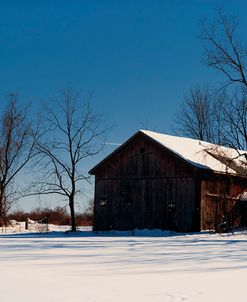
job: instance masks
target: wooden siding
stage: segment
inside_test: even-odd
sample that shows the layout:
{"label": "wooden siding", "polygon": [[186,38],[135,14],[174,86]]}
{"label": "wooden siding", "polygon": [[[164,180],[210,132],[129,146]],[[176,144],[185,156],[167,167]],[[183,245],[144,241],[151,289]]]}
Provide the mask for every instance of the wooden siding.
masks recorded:
{"label": "wooden siding", "polygon": [[218,179],[210,180],[203,180],[201,183],[201,230],[207,230],[211,229],[216,230],[218,229],[218,224],[226,220],[230,225],[234,227],[247,226],[247,213],[245,203],[241,204],[239,200],[239,195],[243,192],[247,190],[246,180],[244,179],[236,181],[237,180],[230,176],[221,177],[223,176],[218,176]]}
{"label": "wooden siding", "polygon": [[111,229],[124,230],[135,228],[141,229],[146,228],[151,229],[155,228],[164,229],[169,229],[179,231],[186,231],[199,230],[199,212],[198,201],[196,201],[196,193],[197,191],[195,177],[195,169],[172,153],[143,135],[139,134],[123,148],[120,150],[100,166],[95,173],[95,217],[94,230],[107,230]]}

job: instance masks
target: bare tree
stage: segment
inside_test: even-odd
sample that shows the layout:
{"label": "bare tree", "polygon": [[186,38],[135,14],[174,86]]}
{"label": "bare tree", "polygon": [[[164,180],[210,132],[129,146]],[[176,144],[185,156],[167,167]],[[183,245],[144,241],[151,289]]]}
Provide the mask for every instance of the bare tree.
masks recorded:
{"label": "bare tree", "polygon": [[237,17],[233,16],[227,16],[219,12],[214,22],[210,24],[204,20],[201,23],[201,32],[200,37],[206,42],[205,46],[204,63],[208,66],[220,71],[227,79],[225,87],[231,84],[240,84],[233,89],[225,89],[221,96],[218,107],[215,103],[215,114],[220,115],[218,121],[221,125],[221,143],[232,148],[247,150],[247,73],[247,49],[242,37],[242,40],[238,35],[239,26]]}
{"label": "bare tree", "polygon": [[210,142],[216,144],[222,145],[237,149],[247,150],[247,90],[244,86],[236,92],[231,94],[225,90],[211,91],[207,88],[203,89],[197,86],[191,90],[190,93],[185,96],[180,108],[174,120],[176,129],[178,133],[189,137]]}
{"label": "bare tree", "polygon": [[94,212],[94,198],[89,198],[82,209],[82,213],[87,214],[85,215],[93,216]]}
{"label": "bare tree", "polygon": [[217,120],[221,121],[221,118],[218,116],[214,116],[216,111],[214,97],[208,86],[201,86],[197,85],[190,90],[188,94],[185,95],[183,101],[180,106],[180,108],[174,120],[174,127],[176,132],[183,135],[193,138],[210,142],[215,143],[219,143],[221,138],[220,132],[220,128],[218,126]]}
{"label": "bare tree", "polygon": [[61,93],[60,98],[54,100],[45,109],[43,119],[45,130],[42,139],[38,141],[37,148],[41,156],[40,160],[44,173],[43,178],[34,184],[32,189],[35,194],[57,194],[66,199],[70,208],[71,220],[71,230],[76,232],[75,205],[76,196],[83,192],[82,186],[84,181],[89,181],[89,176],[83,168],[87,159],[99,153],[102,149],[104,145],[104,136],[108,128],[104,125],[102,116],[97,114],[93,113],[88,103],[82,103],[80,94],[75,92],[70,87]]}
{"label": "bare tree", "polygon": [[17,105],[18,94],[10,94],[8,98],[9,98],[7,105],[0,118],[0,130],[1,134],[0,147],[0,217],[2,226],[7,224],[6,216],[13,203],[20,195],[14,181],[17,176],[35,155],[35,142],[37,137],[37,133],[34,133],[31,122],[28,121],[27,112],[28,114],[28,108],[23,108]]}
{"label": "bare tree", "polygon": [[[175,121],[178,126],[178,132],[190,137],[231,147],[237,149],[247,149],[247,81],[246,77],[247,67],[247,49],[238,36],[238,21],[236,17],[232,16],[226,16],[219,12],[215,21],[211,24],[205,20],[201,21],[201,32],[199,37],[205,41],[204,63],[208,66],[213,68],[221,72],[225,76],[227,80],[224,86],[213,90],[208,88],[197,86],[191,89],[190,93],[185,96],[179,112]],[[228,86],[233,83],[241,84],[232,89],[228,89]]]}
{"label": "bare tree", "polygon": [[222,140],[224,145],[237,149],[247,150],[247,89],[241,89],[241,95],[239,91],[235,93],[231,97],[228,92],[225,96],[224,102],[222,102],[220,108],[222,116],[221,118],[222,122]]}
{"label": "bare tree", "polygon": [[247,68],[247,48],[239,38],[237,34],[238,34],[238,19],[234,16],[227,16],[219,12],[214,22],[210,24],[205,19],[201,21],[201,28],[199,37],[205,41],[204,54],[204,63],[208,66],[213,68],[221,72],[225,76],[227,80],[226,85],[237,83],[247,86],[247,80],[246,76]]}

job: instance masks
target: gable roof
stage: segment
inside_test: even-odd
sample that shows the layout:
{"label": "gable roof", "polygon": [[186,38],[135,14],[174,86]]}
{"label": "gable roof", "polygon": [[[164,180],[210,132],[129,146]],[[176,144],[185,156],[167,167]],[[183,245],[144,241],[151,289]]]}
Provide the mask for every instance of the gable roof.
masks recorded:
{"label": "gable roof", "polygon": [[88,172],[92,174],[93,171],[115,153],[124,146],[138,134],[141,133],[143,134],[170,151],[179,157],[195,167],[202,169],[212,170],[216,172],[223,173],[227,173],[235,175],[240,175],[240,170],[247,167],[247,151],[233,149],[213,144],[195,139],[181,137],[164,134],[146,130],[140,130],[118,148],[92,169]]}

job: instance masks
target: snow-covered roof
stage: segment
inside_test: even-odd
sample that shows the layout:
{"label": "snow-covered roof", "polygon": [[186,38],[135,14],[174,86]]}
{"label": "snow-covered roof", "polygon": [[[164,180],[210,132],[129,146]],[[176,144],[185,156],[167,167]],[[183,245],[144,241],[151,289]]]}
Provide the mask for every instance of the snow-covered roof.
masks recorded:
{"label": "snow-covered roof", "polygon": [[164,134],[146,130],[139,130],[144,134],[163,146],[190,163],[195,166],[200,168],[207,169],[222,173],[228,173],[237,175],[242,174],[241,171],[246,170],[247,166],[247,162],[245,154],[247,155],[247,151],[233,149],[213,144],[195,139],[181,137],[169,135]]}
{"label": "snow-covered roof", "polygon": [[175,136],[155,132],[147,130],[140,130],[126,141],[89,171],[90,174],[94,174],[94,171],[104,162],[114,154],[124,147],[127,143],[140,133],[145,135],[178,156],[192,165],[198,168],[210,170],[220,173],[225,173],[247,177],[247,151],[230,148],[225,147],[207,142],[194,139]]}

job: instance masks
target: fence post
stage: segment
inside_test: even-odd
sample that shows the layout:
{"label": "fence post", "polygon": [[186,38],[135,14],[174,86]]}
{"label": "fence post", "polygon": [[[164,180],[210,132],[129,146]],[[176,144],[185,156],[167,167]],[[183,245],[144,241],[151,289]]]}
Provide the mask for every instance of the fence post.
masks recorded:
{"label": "fence post", "polygon": [[28,218],[26,218],[25,223],[25,230],[28,230]]}

